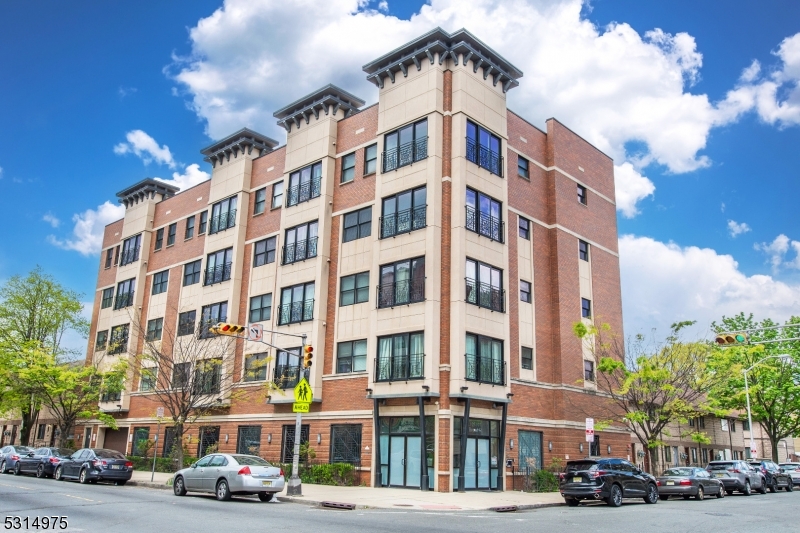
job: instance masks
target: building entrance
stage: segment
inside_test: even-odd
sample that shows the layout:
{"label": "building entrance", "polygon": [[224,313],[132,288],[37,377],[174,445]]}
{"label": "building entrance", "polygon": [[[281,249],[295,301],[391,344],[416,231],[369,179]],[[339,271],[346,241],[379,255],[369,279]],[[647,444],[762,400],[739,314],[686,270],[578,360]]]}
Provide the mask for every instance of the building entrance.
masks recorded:
{"label": "building entrance", "polygon": [[380,452],[381,486],[417,488],[421,487],[423,463],[427,469],[429,478],[429,487],[433,488],[434,477],[433,470],[434,448],[435,443],[434,416],[425,416],[426,447],[423,454],[421,430],[418,417],[383,417],[379,418],[380,430]]}

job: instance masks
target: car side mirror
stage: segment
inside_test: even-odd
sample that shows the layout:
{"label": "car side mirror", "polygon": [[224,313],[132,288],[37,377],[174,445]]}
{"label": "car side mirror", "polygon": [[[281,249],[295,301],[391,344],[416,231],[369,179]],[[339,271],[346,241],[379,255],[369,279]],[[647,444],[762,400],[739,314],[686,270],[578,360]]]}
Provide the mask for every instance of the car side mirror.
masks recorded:
{"label": "car side mirror", "polygon": [[27,454],[27,457],[34,457],[35,454],[32,452],[31,452]]}
{"label": "car side mirror", "polygon": [[192,468],[196,468],[197,466],[197,462],[193,463],[192,463],[190,467]]}

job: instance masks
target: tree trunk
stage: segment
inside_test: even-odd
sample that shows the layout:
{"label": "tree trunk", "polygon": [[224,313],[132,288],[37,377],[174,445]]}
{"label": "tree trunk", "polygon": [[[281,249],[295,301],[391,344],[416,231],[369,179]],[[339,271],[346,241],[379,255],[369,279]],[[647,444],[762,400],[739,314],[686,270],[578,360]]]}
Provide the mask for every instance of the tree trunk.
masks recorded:
{"label": "tree trunk", "polygon": [[73,429],[74,422],[59,421],[58,425],[59,431],[59,435],[58,440],[56,444],[57,447],[70,447],[67,442],[68,436]]}
{"label": "tree trunk", "polygon": [[770,440],[772,451],[772,459],[776,464],[780,462],[778,456],[778,447],[780,439],[776,436],[768,432],[769,442]]}
{"label": "tree trunk", "polygon": [[649,473],[655,476],[659,475],[658,470],[658,449],[649,447],[647,448],[650,461],[650,471]]}
{"label": "tree trunk", "polygon": [[184,464],[183,445],[183,440],[184,428],[183,424],[176,423],[174,427],[174,441],[172,453],[173,457],[176,459],[177,465],[176,465],[178,470],[182,469]]}
{"label": "tree trunk", "polygon": [[23,406],[21,414],[22,426],[19,437],[21,445],[29,446],[29,440],[31,432],[33,428],[32,426],[38,417],[38,410],[34,410],[31,415],[30,406],[29,404],[27,407]]}

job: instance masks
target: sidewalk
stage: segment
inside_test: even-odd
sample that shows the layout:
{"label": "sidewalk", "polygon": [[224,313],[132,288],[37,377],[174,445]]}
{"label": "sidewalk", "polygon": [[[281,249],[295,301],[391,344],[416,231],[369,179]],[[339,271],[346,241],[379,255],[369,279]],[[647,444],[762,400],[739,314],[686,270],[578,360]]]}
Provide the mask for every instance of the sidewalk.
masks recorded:
{"label": "sidewalk", "polygon": [[[520,510],[563,505],[564,501],[558,492],[552,493],[528,493],[516,491],[497,492],[469,491],[464,493],[442,492],[427,492],[411,489],[327,486],[323,485],[303,484],[302,488],[303,496],[286,496],[285,491],[278,494],[278,501],[314,505],[319,505],[325,501],[354,504],[359,509],[373,508],[388,509],[433,510],[487,510],[494,507],[515,506]],[[172,489],[167,483],[173,474],[155,473],[154,482],[150,483],[151,473],[143,471],[134,471],[129,485],[160,489]]]}

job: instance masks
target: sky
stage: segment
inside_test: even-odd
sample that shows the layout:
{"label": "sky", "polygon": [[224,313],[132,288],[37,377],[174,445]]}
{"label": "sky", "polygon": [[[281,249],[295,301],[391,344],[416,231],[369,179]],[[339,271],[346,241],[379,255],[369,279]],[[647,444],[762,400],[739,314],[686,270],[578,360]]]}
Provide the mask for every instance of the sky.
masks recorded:
{"label": "sky", "polygon": [[741,312],[782,321],[800,313],[800,216],[796,207],[800,164],[800,2],[785,0],[740,1],[676,0],[481,0],[377,1],[355,0],[219,0],[111,2],[30,0],[5,3],[0,48],[0,221],[7,230],[0,239],[0,282],[40,265],[90,303],[95,285],[103,226],[123,216],[114,193],[146,177],[156,177],[185,188],[210,177],[211,168],[200,156],[200,149],[244,126],[285,141],[272,112],[327,83],[334,83],[372,103],[377,100],[377,89],[365,79],[361,66],[438,25],[449,31],[465,27],[524,72],[519,86],[508,93],[508,107],[538,126],[554,116],[614,159],[625,333],[666,334],[671,323],[696,319],[695,336],[707,335],[711,322]]}

